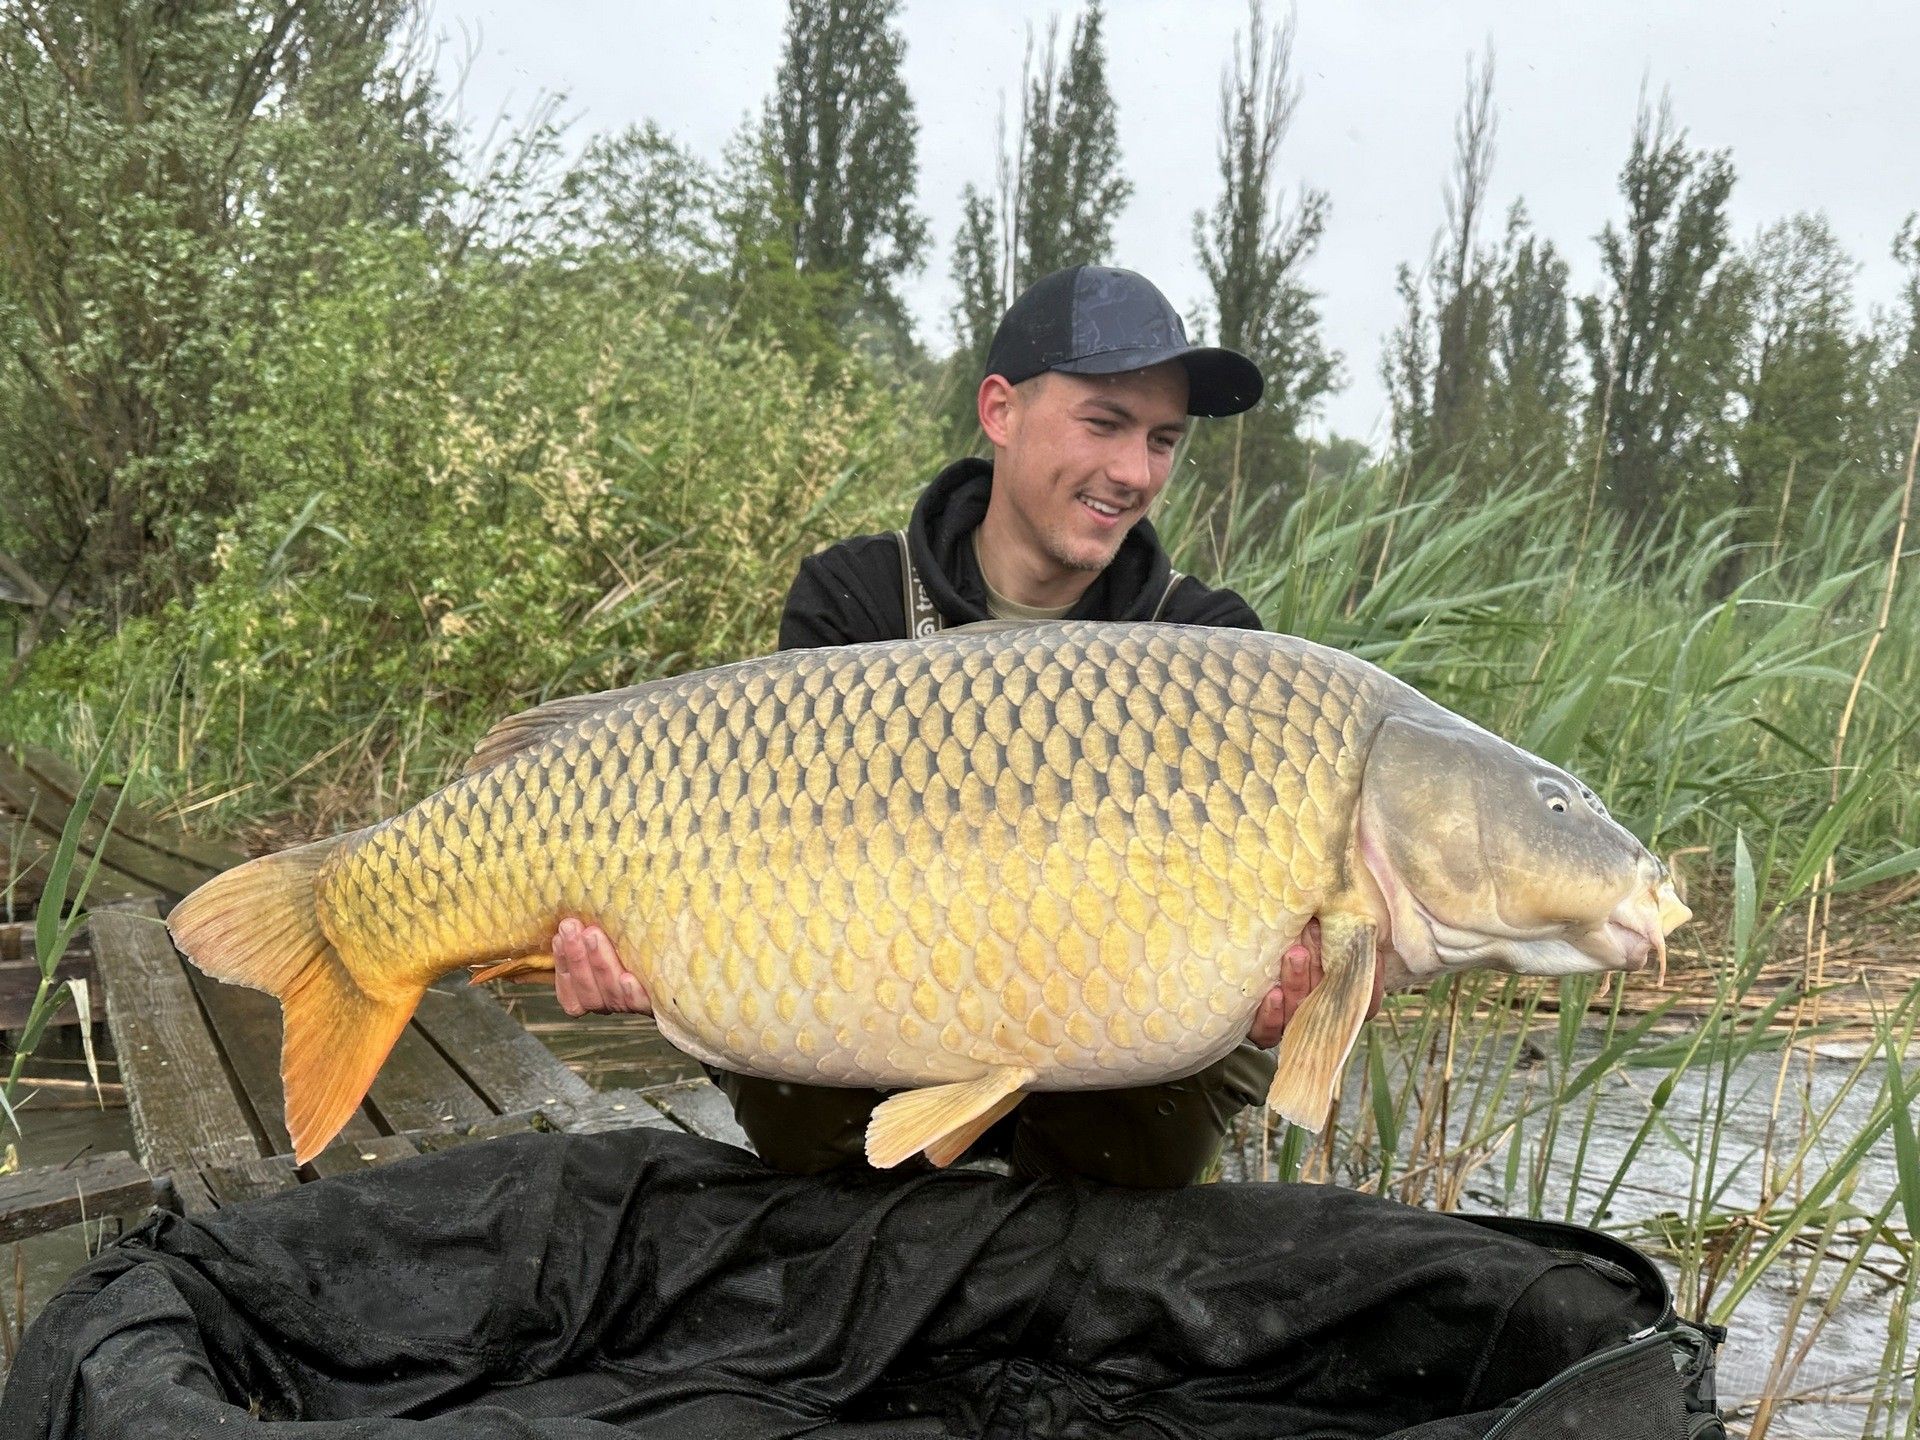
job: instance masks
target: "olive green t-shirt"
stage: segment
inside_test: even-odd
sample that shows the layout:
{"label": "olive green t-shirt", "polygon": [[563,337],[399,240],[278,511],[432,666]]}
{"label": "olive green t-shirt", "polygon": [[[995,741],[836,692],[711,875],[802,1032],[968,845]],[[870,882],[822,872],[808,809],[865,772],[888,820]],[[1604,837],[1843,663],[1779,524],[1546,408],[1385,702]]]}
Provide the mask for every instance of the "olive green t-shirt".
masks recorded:
{"label": "olive green t-shirt", "polygon": [[[1056,607],[1035,607],[1022,604],[999,593],[986,578],[985,566],[981,564],[982,581],[986,591],[986,607],[990,616],[995,619],[1056,620],[1065,617],[1077,601]],[[980,562],[978,533],[976,528],[971,537],[976,563]]]}

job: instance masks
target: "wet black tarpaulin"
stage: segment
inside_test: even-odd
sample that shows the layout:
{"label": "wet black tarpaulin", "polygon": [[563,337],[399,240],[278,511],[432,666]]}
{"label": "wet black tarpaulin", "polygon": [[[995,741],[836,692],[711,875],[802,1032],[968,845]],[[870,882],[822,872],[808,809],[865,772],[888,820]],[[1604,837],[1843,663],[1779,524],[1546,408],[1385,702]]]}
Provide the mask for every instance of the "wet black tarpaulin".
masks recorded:
{"label": "wet black tarpaulin", "polygon": [[596,1136],[519,1135],[309,1186],[195,1221],[159,1214],[79,1271],[32,1325],[0,1405],[0,1433],[12,1440],[211,1440],[253,1417],[313,1423],[290,1432],[330,1440],[541,1437],[993,1436],[1075,1437],[1484,1436],[1510,1399],[1657,1318],[1648,1296],[1552,1249],[1439,1215],[1330,1187],[1228,1184],[1157,1193],[1016,1182],[978,1173],[807,1180],[773,1174],[742,1151],[666,1131],[637,1130]]}

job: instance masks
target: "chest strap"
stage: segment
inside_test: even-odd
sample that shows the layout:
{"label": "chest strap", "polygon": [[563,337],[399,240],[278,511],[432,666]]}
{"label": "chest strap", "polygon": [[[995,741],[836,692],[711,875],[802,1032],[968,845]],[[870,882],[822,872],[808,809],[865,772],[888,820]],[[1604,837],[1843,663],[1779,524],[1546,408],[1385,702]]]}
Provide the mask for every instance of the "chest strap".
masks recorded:
{"label": "chest strap", "polygon": [[[912,557],[907,530],[894,531],[901,563],[903,612],[907,620],[908,638],[927,638],[945,627],[944,619],[932,601]],[[1187,577],[1181,572],[1173,569],[1150,618],[1156,622],[1160,619],[1175,588]]]}

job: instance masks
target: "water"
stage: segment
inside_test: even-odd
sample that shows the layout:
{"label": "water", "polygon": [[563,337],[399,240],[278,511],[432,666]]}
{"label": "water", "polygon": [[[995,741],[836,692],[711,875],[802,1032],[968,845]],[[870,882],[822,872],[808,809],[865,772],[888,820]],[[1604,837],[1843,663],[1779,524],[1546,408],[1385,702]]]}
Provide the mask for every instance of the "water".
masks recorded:
{"label": "water", "polygon": [[[1781,1066],[1778,1054],[1754,1054],[1725,1075],[1702,1063],[1675,1078],[1664,1121],[1645,1139],[1618,1189],[1609,1190],[1647,1118],[1655,1087],[1671,1073],[1665,1067],[1617,1070],[1559,1109],[1558,1135],[1542,1187],[1541,1214],[1616,1232],[1647,1250],[1678,1290],[1680,1267],[1649,1238],[1648,1226],[1696,1211],[1693,1193],[1711,1193],[1714,1214],[1753,1212],[1761,1192],[1765,1157],[1784,1165],[1807,1133],[1814,1137],[1802,1177],[1810,1188],[1866,1128],[1885,1073],[1878,1061],[1849,1089],[1852,1062],[1818,1059],[1809,1074],[1803,1051],[1791,1059],[1775,1125],[1768,1125]],[[1786,1389],[1797,1399],[1776,1412],[1769,1434],[1794,1440],[1858,1435],[1886,1354],[1897,1286],[1863,1269],[1852,1281]],[[1810,1251],[1791,1246],[1736,1308],[1718,1367],[1721,1401],[1730,1413],[1745,1412],[1764,1392],[1793,1303],[1806,1278]],[[1505,1149],[1468,1179],[1460,1208],[1483,1213],[1525,1213],[1527,1180],[1548,1116],[1544,1111],[1523,1123],[1519,1193],[1507,1195]],[[1884,1131],[1853,1172],[1850,1204],[1871,1213],[1894,1193],[1897,1171],[1891,1134]],[[1788,1348],[1796,1350],[1838,1281],[1848,1246],[1836,1245],[1838,1255],[1822,1263]],[[1544,1065],[1515,1083],[1502,1115],[1537,1102],[1550,1080]],[[1914,1327],[1900,1368],[1907,1372],[1905,1404],[1912,1405],[1911,1371],[1920,1350],[1920,1326]],[[1901,1257],[1881,1244],[1869,1250],[1869,1263],[1890,1274],[1900,1273]],[[1576,1047],[1570,1075],[1601,1052],[1599,1039],[1585,1036]],[[1242,1153],[1232,1175],[1258,1174],[1258,1145]],[[1348,1094],[1361,1093],[1357,1070],[1347,1080]],[[1791,1206],[1797,1194],[1791,1185],[1780,1205]],[[1824,1126],[1815,1121],[1839,1097]],[[1889,1223],[1905,1230],[1898,1207]]]}
{"label": "water", "polygon": [[[133,1150],[131,1122],[123,1104],[40,1110],[34,1100],[20,1114],[22,1133],[7,1132],[7,1141],[14,1146],[22,1168],[64,1164],[82,1155]],[[18,1248],[24,1261],[26,1314],[33,1317],[79,1266],[141,1217],[142,1208],[123,1213],[89,1216],[87,1223],[25,1239]],[[14,1256],[0,1250],[0,1299],[13,1323],[18,1324]]]}

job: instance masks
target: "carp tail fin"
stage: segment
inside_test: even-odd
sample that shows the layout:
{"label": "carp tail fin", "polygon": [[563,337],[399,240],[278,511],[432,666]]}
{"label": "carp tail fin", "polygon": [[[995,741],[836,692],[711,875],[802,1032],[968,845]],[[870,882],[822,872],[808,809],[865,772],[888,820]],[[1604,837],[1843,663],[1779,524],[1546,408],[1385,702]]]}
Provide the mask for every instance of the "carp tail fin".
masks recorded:
{"label": "carp tail fin", "polygon": [[315,896],[316,874],[335,850],[355,837],[349,834],[249,861],[204,883],[175,907],[166,920],[175,944],[188,959],[212,978],[264,991],[279,999],[283,1013],[282,1072],[287,1126],[299,1164],[314,1157],[350,1118],[417,1005],[424,987],[386,980],[372,991],[352,972],[321,926]]}
{"label": "carp tail fin", "polygon": [[1376,928],[1371,920],[1336,915],[1320,917],[1324,977],[1286,1026],[1280,1045],[1277,1068],[1267,1103],[1291,1123],[1319,1133],[1325,1126],[1348,1058],[1374,997],[1376,960]]}

